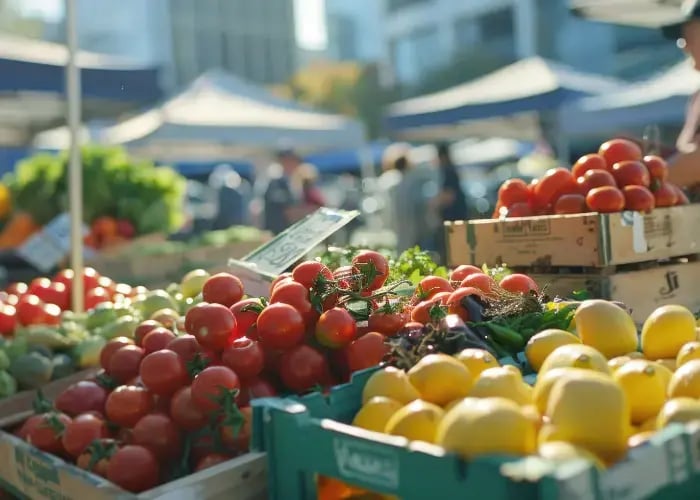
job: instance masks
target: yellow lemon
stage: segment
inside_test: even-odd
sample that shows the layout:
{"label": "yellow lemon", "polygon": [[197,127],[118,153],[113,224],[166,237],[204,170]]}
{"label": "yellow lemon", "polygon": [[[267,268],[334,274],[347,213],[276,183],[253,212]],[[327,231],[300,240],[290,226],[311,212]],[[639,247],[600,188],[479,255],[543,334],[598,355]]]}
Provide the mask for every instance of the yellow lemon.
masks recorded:
{"label": "yellow lemon", "polygon": [[657,428],[657,420],[658,414],[651,417],[637,426],[636,431],[638,433],[650,431],[655,431]]}
{"label": "yellow lemon", "polygon": [[667,392],[673,373],[666,365],[657,361],[653,361],[654,365],[657,367],[659,375],[662,377],[664,384],[665,389]]}
{"label": "yellow lemon", "polygon": [[547,433],[550,440],[562,440],[584,448],[598,456],[606,463],[614,463],[626,454],[630,415],[630,411],[625,394],[622,389],[611,377],[589,370],[579,370],[564,377],[555,383],[550,394],[546,412],[551,428]]}
{"label": "yellow lemon", "polygon": [[[700,327],[696,327],[696,340],[699,340],[700,342]],[[698,321],[700,321],[699,319]]]}
{"label": "yellow lemon", "polygon": [[631,423],[637,425],[656,415],[664,404],[666,397],[666,380],[659,367],[653,361],[639,360],[632,360],[621,367],[613,374],[614,380],[618,382],[624,391],[630,406]]}
{"label": "yellow lemon", "polygon": [[677,368],[676,359],[672,358],[667,358],[665,359],[656,359],[655,362],[667,368],[667,369],[673,373]]}
{"label": "yellow lemon", "polygon": [[442,406],[453,401],[467,396],[473,384],[473,378],[466,366],[456,359],[446,354],[431,354],[424,357],[408,371],[408,379],[418,392],[423,400]]}
{"label": "yellow lemon", "polygon": [[582,343],[590,346],[596,349],[607,358],[613,358],[637,350],[638,340],[636,326],[630,314],[612,302],[597,299],[583,301],[574,314],[578,336]]}
{"label": "yellow lemon", "polygon": [[538,455],[545,459],[557,462],[564,462],[577,459],[583,459],[594,464],[595,467],[602,470],[606,467],[596,456],[585,449],[563,441],[550,441],[539,444],[538,451]]}
{"label": "yellow lemon", "polygon": [[522,373],[518,367],[514,365],[510,364],[506,364],[501,367],[506,370],[510,371],[522,379]]}
{"label": "yellow lemon", "polygon": [[455,406],[447,413],[438,427],[436,443],[450,452],[454,452],[466,459],[471,459],[479,456],[501,454],[525,456],[534,452],[536,445],[536,427],[532,419],[525,415],[521,408],[512,401],[501,398],[485,398],[473,403],[467,400]]}
{"label": "yellow lemon", "polygon": [[644,356],[644,354],[638,351],[633,351],[626,354],[624,355],[632,359],[645,359]]}
{"label": "yellow lemon", "polygon": [[683,345],[679,351],[676,358],[676,367],[681,367],[684,363],[693,359],[700,359],[700,341],[691,341]]}
{"label": "yellow lemon", "polygon": [[434,443],[438,425],[444,415],[444,411],[438,406],[426,401],[420,400],[415,400],[397,411],[388,421],[385,430],[387,434],[402,436],[412,441],[422,441],[430,443]]}
{"label": "yellow lemon", "polygon": [[580,339],[574,335],[564,330],[554,329],[548,329],[534,335],[527,343],[525,349],[525,355],[530,365],[535,371],[539,371],[545,359],[558,347],[569,344],[581,344]]}
{"label": "yellow lemon", "polygon": [[451,402],[444,407],[444,412],[446,413],[448,412],[457,405],[460,404],[465,401],[472,404],[480,400],[478,398],[474,398],[466,397],[467,398],[458,399]]}
{"label": "yellow lemon", "polygon": [[695,330],[696,326],[694,316],[691,311],[681,305],[666,305],[658,308],[647,318],[642,327],[641,340],[642,351],[647,359],[670,358],[675,358],[683,345],[696,339]]}
{"label": "yellow lemon", "polygon": [[377,396],[372,398],[364,404],[353,420],[352,425],[376,432],[384,432],[388,421],[397,411],[401,409],[403,405],[397,401],[383,396]]}
{"label": "yellow lemon", "polygon": [[670,399],[666,402],[658,416],[656,424],[658,429],[661,429],[672,423],[686,423],[700,421],[700,402],[696,399],[684,397]]}
{"label": "yellow lemon", "polygon": [[700,399],[700,360],[691,360],[686,363],[675,371],[669,384],[668,393],[668,398],[688,397]]}
{"label": "yellow lemon", "polygon": [[543,415],[547,409],[547,405],[550,393],[554,383],[564,377],[569,373],[584,370],[580,368],[562,367],[564,368],[555,368],[539,375],[536,381],[533,392],[533,402],[539,413]]}
{"label": "yellow lemon", "polygon": [[555,368],[569,367],[586,369],[600,372],[608,375],[612,372],[608,366],[606,358],[598,351],[592,347],[585,345],[569,344],[557,348],[549,355],[543,364],[539,372],[541,374]]}
{"label": "yellow lemon", "polygon": [[536,429],[538,433],[543,423],[542,415],[541,414],[535,405],[529,405],[522,406],[522,410],[526,417],[532,420],[535,424]]}
{"label": "yellow lemon", "polygon": [[463,350],[454,357],[463,364],[470,372],[475,380],[481,373],[486,369],[500,366],[498,360],[489,352],[483,349],[472,348],[468,348]]}
{"label": "yellow lemon", "polygon": [[631,436],[628,440],[628,444],[629,448],[633,448],[641,445],[647,442],[655,433],[655,431],[643,431],[635,434]]}
{"label": "yellow lemon", "polygon": [[412,401],[419,398],[419,394],[411,384],[406,373],[404,371],[394,367],[385,367],[383,370],[379,370],[372,374],[367,381],[363,390],[362,397],[363,404],[376,396],[384,396],[404,404],[410,403]]}
{"label": "yellow lemon", "polygon": [[483,372],[470,391],[469,397],[474,398],[489,398],[498,397],[508,399],[520,405],[527,405],[532,403],[532,390],[523,380],[519,371],[514,371],[506,367],[489,368]]}
{"label": "yellow lemon", "polygon": [[612,373],[616,371],[626,363],[632,360],[628,355],[623,355],[625,356],[620,356],[613,358],[608,361],[608,365]]}

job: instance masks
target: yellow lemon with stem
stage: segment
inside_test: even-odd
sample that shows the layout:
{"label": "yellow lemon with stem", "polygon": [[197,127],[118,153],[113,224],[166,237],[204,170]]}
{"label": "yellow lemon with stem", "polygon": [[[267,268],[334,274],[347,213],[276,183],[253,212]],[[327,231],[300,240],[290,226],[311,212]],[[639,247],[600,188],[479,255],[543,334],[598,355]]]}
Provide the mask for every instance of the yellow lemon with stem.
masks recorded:
{"label": "yellow lemon with stem", "polygon": [[683,345],[696,339],[696,321],[691,311],[685,307],[678,305],[664,305],[656,309],[646,320],[643,325],[641,335],[641,343],[642,351],[647,359],[670,358],[675,358]]}
{"label": "yellow lemon with stem", "polygon": [[388,421],[385,430],[387,434],[402,436],[412,441],[421,441],[430,443],[434,443],[438,426],[444,415],[443,409],[436,405],[426,401],[420,400],[416,400],[396,411]]}
{"label": "yellow lemon with stem", "polygon": [[657,428],[661,429],[672,423],[680,423],[684,424],[692,422],[700,421],[700,401],[694,398],[682,397],[670,399],[667,401],[658,415],[656,423]]}
{"label": "yellow lemon with stem", "polygon": [[666,399],[666,380],[659,367],[654,362],[638,359],[630,361],[621,367],[613,374],[613,379],[622,387],[630,406],[630,423],[637,425],[658,414]]}
{"label": "yellow lemon with stem", "polygon": [[693,359],[700,359],[700,341],[691,341],[683,345],[679,351],[676,358],[676,367],[680,367],[685,363]]}
{"label": "yellow lemon with stem", "polygon": [[592,347],[585,345],[570,344],[559,347],[552,352],[544,362],[539,372],[541,374],[555,368],[571,367],[576,368],[581,368],[600,372],[609,375],[611,372],[606,359],[601,353]]}
{"label": "yellow lemon with stem", "polygon": [[688,397],[700,399],[700,360],[692,360],[687,362],[673,373],[668,389],[668,398]]}
{"label": "yellow lemon with stem", "polygon": [[571,344],[581,344],[581,340],[577,337],[569,332],[564,330],[554,329],[546,329],[536,334],[530,338],[525,347],[525,355],[530,365],[535,371],[539,371],[546,358],[559,346]]}
{"label": "yellow lemon with stem", "polygon": [[397,401],[402,404],[406,404],[419,398],[419,394],[411,384],[407,375],[404,371],[394,367],[386,367],[373,373],[366,382],[362,395],[362,402],[365,403],[375,396],[383,396],[391,399]]}
{"label": "yellow lemon with stem", "polygon": [[536,423],[525,414],[520,406],[510,400],[496,397],[480,399],[474,403],[466,400],[455,406],[445,415],[438,428],[436,443],[449,451],[457,454],[466,459],[496,454],[502,454],[524,456],[534,452],[536,445]]}
{"label": "yellow lemon with stem", "polygon": [[613,358],[608,361],[608,365],[612,373],[616,371],[625,364],[633,359],[627,355],[623,355],[625,356],[620,356]]}
{"label": "yellow lemon with stem", "polygon": [[486,369],[500,366],[499,362],[491,353],[484,349],[472,348],[466,348],[454,356],[459,361],[468,369],[474,379],[478,378],[481,373]]}
{"label": "yellow lemon with stem", "polygon": [[453,357],[445,354],[431,354],[424,357],[408,371],[408,378],[411,384],[418,392],[421,399],[435,404],[439,406],[443,406],[453,401],[467,396],[473,384],[473,377],[465,365]]}
{"label": "yellow lemon with stem", "polygon": [[405,405],[399,402],[383,396],[375,396],[365,403],[361,408],[352,421],[352,425],[368,430],[378,432],[384,432],[390,418]]}

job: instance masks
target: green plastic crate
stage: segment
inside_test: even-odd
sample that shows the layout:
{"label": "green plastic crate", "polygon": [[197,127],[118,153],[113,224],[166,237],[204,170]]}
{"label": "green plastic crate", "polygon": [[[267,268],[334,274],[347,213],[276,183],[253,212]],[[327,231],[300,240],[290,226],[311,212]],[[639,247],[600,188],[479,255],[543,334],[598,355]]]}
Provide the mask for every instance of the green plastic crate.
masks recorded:
{"label": "green plastic crate", "polygon": [[335,387],[327,397],[317,393],[295,399],[267,398],[253,401],[254,419],[252,446],[254,450],[268,452],[268,491],[271,499],[304,500],[316,498],[316,474],[332,477],[371,491],[395,495],[404,500],[446,498],[542,500],[633,500],[651,498],[661,500],[700,499],[700,427],[672,426],[652,438],[648,444],[631,451],[627,460],[605,471],[598,471],[584,460],[554,465],[538,458],[486,457],[468,463],[438,447],[423,443],[410,443],[404,438],[370,432],[347,425],[360,407],[362,389],[374,368],[354,375],[350,383]]}

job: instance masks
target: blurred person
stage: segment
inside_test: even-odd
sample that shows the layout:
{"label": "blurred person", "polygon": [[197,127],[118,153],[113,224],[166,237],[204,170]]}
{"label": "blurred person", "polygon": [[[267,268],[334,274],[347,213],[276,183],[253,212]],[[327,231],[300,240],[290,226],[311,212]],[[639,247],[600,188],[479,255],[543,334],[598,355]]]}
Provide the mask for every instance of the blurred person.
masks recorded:
{"label": "blurred person", "polygon": [[310,206],[315,206],[318,208],[326,205],[326,201],[322,191],[320,189],[317,184],[318,180],[318,174],[317,170],[312,164],[304,163],[297,169],[295,177],[292,182],[300,184],[302,194],[303,202]]}
{"label": "blurred person", "polygon": [[440,174],[440,189],[436,197],[431,202],[438,212],[440,217],[440,225],[436,231],[435,244],[442,258],[446,259],[446,246],[444,230],[444,222],[449,221],[463,220],[467,218],[467,200],[461,185],[459,174],[457,168],[452,159],[450,154],[449,145],[445,143],[441,143],[436,146],[437,158],[437,164]]}
{"label": "blurred person", "polygon": [[[691,99],[686,114],[686,120],[676,143],[677,154],[669,159],[669,180],[678,185],[685,188],[690,188],[697,194],[700,190],[700,90]],[[663,31],[667,38],[674,39],[692,61],[695,70],[700,71],[700,0],[696,0],[684,3],[685,19],[679,23],[665,27]]]}
{"label": "blurred person", "polygon": [[304,185],[303,176],[298,170],[304,165],[301,159],[293,149],[288,146],[279,150],[276,155],[277,161],[268,168],[268,183],[263,196],[264,206],[264,228],[270,231],[274,234],[278,234],[319,207],[315,204],[307,203],[304,193]]}
{"label": "blurred person", "polygon": [[218,208],[212,224],[214,230],[225,229],[234,225],[245,225],[249,223],[249,218],[246,208],[250,200],[251,191],[251,187],[249,182],[241,177],[239,173],[230,165],[226,164],[216,166],[209,178],[209,186],[216,190]]}

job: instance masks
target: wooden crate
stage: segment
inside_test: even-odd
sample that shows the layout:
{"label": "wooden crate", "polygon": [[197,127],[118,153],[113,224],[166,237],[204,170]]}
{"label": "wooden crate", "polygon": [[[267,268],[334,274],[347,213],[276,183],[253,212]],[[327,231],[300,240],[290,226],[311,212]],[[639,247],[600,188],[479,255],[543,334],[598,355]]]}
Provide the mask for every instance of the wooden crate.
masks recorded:
{"label": "wooden crate", "polygon": [[562,273],[530,274],[542,287],[546,287],[547,293],[552,296],[570,297],[573,291],[585,290],[594,298],[610,299],[622,302],[632,309],[632,316],[640,325],[652,311],[661,305],[678,304],[689,308],[694,313],[700,311],[700,262],[674,262],[664,265],[659,265],[645,269],[619,272],[612,274],[605,271],[582,273]]}
{"label": "wooden crate", "polygon": [[671,258],[699,253],[700,249],[700,204],[657,209],[648,214],[629,212],[609,214],[581,214],[449,222],[445,225],[449,265],[471,264],[480,266],[484,263],[491,266],[505,263],[511,267],[526,266],[565,266],[602,267]]}

